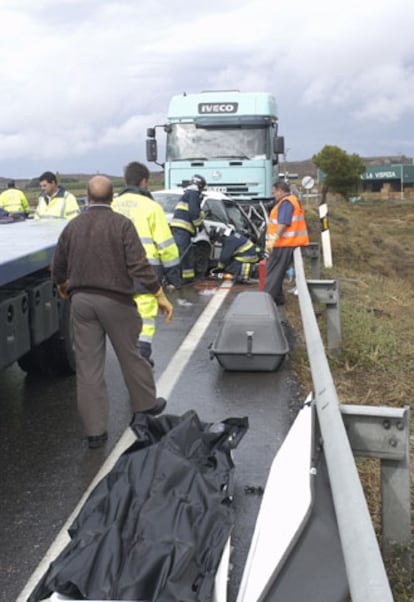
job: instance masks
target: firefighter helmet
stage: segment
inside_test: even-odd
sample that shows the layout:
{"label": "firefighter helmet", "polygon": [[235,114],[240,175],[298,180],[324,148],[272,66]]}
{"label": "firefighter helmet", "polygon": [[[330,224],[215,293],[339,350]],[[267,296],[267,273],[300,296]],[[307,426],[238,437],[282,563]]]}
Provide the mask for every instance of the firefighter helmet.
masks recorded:
{"label": "firefighter helmet", "polygon": [[201,191],[205,188],[207,184],[205,179],[203,176],[195,174],[192,178],[190,183],[196,185],[199,190],[200,191]]}

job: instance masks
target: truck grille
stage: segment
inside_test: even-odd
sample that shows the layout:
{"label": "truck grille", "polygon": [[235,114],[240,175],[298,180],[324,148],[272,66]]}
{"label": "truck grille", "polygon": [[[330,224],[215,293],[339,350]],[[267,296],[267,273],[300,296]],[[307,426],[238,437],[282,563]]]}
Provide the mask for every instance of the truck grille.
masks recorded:
{"label": "truck grille", "polygon": [[212,190],[217,190],[223,192],[228,195],[235,198],[248,196],[253,198],[254,197],[259,197],[259,192],[250,190],[247,184],[234,184],[220,183],[219,185],[208,183],[208,188]]}

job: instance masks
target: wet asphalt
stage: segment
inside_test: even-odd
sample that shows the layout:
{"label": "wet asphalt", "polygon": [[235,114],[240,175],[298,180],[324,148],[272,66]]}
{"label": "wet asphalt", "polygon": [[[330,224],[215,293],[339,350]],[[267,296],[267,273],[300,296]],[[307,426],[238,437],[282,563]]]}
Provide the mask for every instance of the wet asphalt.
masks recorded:
{"label": "wet asphalt", "polygon": [[[111,402],[108,443],[103,449],[87,450],[76,408],[75,377],[55,378],[29,378],[16,364],[0,372],[0,602],[15,602],[34,571],[127,427],[132,416],[127,393],[117,361],[112,349],[108,346],[106,376]],[[287,432],[301,403],[298,397],[298,388],[291,371],[289,353],[275,372],[235,372],[223,370],[216,358],[210,359],[209,349],[225,317],[228,307],[239,292],[255,288],[234,286],[196,346],[187,364],[171,391],[168,401],[168,413],[180,415],[193,408],[203,422],[216,422],[227,418],[249,416],[249,430],[233,454],[235,465],[235,483],[234,506],[236,517],[232,538],[231,569],[229,576],[228,602],[235,602],[261,499],[260,488],[265,486],[269,467]],[[159,318],[153,348],[155,379],[159,381],[167,367],[173,361],[182,342],[214,296],[210,289],[200,285],[169,295],[175,307],[173,323],[167,325]]]}

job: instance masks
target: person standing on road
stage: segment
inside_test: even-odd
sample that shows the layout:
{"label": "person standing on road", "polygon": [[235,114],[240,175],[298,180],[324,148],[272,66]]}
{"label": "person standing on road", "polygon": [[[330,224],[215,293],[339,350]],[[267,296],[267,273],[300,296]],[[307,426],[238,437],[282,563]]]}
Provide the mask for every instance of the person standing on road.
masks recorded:
{"label": "person standing on road", "polygon": [[170,223],[171,229],[176,243],[179,250],[181,267],[181,278],[183,283],[190,283],[195,279],[194,256],[191,244],[191,239],[203,225],[203,217],[201,209],[202,191],[206,186],[206,181],[201,175],[194,175],[175,208],[173,217]]}
{"label": "person standing on road", "polygon": [[273,195],[276,201],[270,213],[266,239],[266,250],[269,256],[266,262],[266,275],[264,291],[270,294],[278,307],[284,307],[283,281],[287,271],[293,260],[293,252],[296,247],[309,245],[309,239],[303,206],[296,196],[291,194],[289,184],[282,182],[276,182],[273,186]]}
{"label": "person standing on road", "polygon": [[49,171],[45,171],[39,178],[39,182],[42,192],[38,200],[38,204],[34,215],[35,219],[65,219],[69,220],[79,215],[80,209],[77,201],[74,195],[66,190],[64,187],[58,185],[56,175]]}
{"label": "person standing on road", "polygon": [[30,207],[27,199],[25,195],[21,190],[17,189],[14,180],[10,180],[8,183],[8,188],[0,194],[0,208],[7,212],[9,214],[24,214],[26,217],[30,211]]}
{"label": "person standing on road", "polygon": [[154,415],[162,413],[167,401],[156,397],[156,390],[151,366],[139,353],[137,342],[142,325],[142,320],[138,313],[133,299],[136,279],[143,284],[156,298],[161,311],[167,314],[166,321],[172,320],[173,308],[165,295],[158,279],[146,257],[145,252],[132,221],[112,210],[113,189],[111,181],[106,176],[94,176],[88,183],[88,208],[75,219],[69,222],[59,237],[52,264],[52,276],[62,297],[70,297],[75,346],[78,408],[85,427],[89,448],[102,447],[107,439],[108,396],[104,376],[106,335],[108,335],[119,361],[134,412],[144,412]]}
{"label": "person standing on road", "polygon": [[[124,174],[126,186],[112,202],[112,209],[132,220],[145,250],[149,262],[155,271],[160,282],[166,281],[168,286],[176,288],[180,287],[179,258],[179,252],[167,220],[164,210],[152,197],[147,188],[150,175],[148,168],[139,162],[131,162],[126,166]],[[158,312],[158,303],[154,295],[150,293],[144,285],[138,284],[137,289],[138,293],[133,297],[143,321],[143,327],[139,337],[140,352],[152,365],[152,343],[156,328],[156,319]]]}

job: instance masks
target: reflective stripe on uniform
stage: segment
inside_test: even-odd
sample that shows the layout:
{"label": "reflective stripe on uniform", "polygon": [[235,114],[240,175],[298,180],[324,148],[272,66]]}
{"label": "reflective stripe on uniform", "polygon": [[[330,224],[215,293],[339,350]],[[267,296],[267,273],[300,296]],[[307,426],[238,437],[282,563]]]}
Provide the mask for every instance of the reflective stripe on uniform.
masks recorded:
{"label": "reflective stripe on uniform", "polygon": [[175,218],[170,222],[170,226],[173,228],[179,228],[183,229],[187,231],[191,234],[193,235],[195,233],[195,229],[191,223],[184,220],[183,219]]}
{"label": "reflective stripe on uniform", "polygon": [[142,319],[143,324],[142,329],[139,335],[139,340],[151,343],[156,329],[156,317],[158,313],[158,303],[156,297],[149,293],[134,295],[134,300],[137,306],[138,311]]}
{"label": "reflective stripe on uniform", "polygon": [[182,272],[182,277],[184,280],[189,279],[194,279],[195,277],[195,273],[194,269],[183,269]]}

